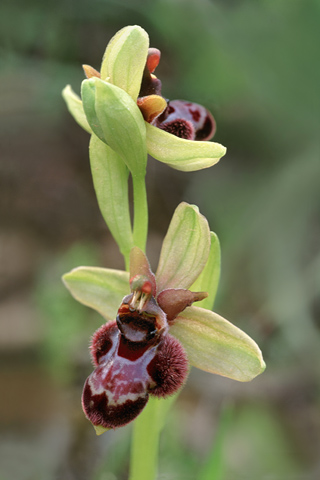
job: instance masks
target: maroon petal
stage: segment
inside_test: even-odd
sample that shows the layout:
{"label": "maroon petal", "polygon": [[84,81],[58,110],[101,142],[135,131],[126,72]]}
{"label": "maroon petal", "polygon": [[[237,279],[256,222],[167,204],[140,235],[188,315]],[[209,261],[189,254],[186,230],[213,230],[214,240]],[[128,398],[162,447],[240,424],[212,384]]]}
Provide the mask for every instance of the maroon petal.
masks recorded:
{"label": "maroon petal", "polygon": [[163,341],[159,346],[157,350],[157,353],[148,366],[148,372],[149,374],[156,384],[156,386],[148,391],[150,394],[158,397],[165,397],[173,394],[179,390],[184,385],[188,371],[188,363],[187,356],[181,344],[177,339],[170,335],[166,335]]}
{"label": "maroon petal", "polygon": [[194,302],[202,300],[208,296],[207,292],[192,292],[188,290],[184,289],[166,289],[161,292],[157,297],[157,301],[161,309],[166,313],[168,322],[172,322],[186,307],[190,306]]}

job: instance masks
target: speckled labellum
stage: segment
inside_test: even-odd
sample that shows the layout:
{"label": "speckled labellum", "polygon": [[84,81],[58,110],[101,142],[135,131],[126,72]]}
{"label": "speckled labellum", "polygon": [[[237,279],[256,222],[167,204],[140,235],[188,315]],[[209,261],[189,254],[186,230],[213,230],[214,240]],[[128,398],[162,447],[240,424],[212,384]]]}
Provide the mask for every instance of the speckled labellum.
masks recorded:
{"label": "speckled labellum", "polygon": [[107,323],[97,330],[92,339],[91,352],[96,369],[88,378],[84,387],[82,401],[83,409],[87,417],[96,428],[101,427],[105,429],[123,426],[133,420],[142,410],[146,404],[150,395],[164,397],[175,393],[183,384],[186,378],[188,369],[187,357],[182,346],[175,338],[168,334],[168,326],[166,315],[158,305],[152,294],[152,284],[144,277],[140,276],[131,282],[135,289],[132,294],[125,297],[119,309],[116,321]]}

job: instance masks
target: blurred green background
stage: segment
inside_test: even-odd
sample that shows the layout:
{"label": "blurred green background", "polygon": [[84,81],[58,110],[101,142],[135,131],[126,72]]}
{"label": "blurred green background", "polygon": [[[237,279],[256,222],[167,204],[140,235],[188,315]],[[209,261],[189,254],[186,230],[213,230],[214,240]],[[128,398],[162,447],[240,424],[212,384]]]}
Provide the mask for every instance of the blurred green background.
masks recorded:
{"label": "blurred green background", "polygon": [[97,437],[82,413],[80,399],[83,382],[91,370],[87,347],[89,337],[102,321],[97,315],[75,302],[63,288],[60,278],[65,271],[81,264],[123,268],[122,260],[99,212],[92,185],[88,159],[88,135],[75,124],[61,99],[61,91],[68,82],[79,93],[84,62],[98,69],[106,44],[115,32],[127,24],[139,24],[149,32],[151,45],[162,50],[162,59],[156,73],[163,82],[163,95],[170,99],[183,98],[206,105],[215,116],[218,127],[215,140],[227,146],[227,155],[214,168],[190,174],[174,171],[150,158],[147,177],[150,212],[149,256],[155,268],[161,243],[175,206],[182,200],[198,205],[222,243],[222,276],[215,310],[250,334],[260,345],[267,363],[267,372],[247,385],[193,370],[187,384],[170,415],[161,442],[159,480],[317,480],[320,476],[320,416],[319,412],[320,360],[320,257],[319,38],[320,4],[319,0],[149,0],[56,0],[50,3],[37,0],[2,0],[0,7],[0,220],[0,390],[0,480],[126,480],[131,426]]}

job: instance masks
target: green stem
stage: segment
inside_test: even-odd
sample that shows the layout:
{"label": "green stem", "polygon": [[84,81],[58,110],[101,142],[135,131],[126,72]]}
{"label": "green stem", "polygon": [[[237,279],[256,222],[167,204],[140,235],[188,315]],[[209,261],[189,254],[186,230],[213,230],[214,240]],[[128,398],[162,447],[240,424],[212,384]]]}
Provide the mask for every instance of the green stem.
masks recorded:
{"label": "green stem", "polygon": [[155,480],[157,474],[158,464],[159,437],[164,424],[165,417],[176,396],[165,399],[158,399],[154,397],[150,397],[147,405],[143,411],[134,422],[131,452],[131,456],[129,480]]}
{"label": "green stem", "polygon": [[145,179],[145,175],[141,175],[137,176],[132,176],[133,186],[134,217],[133,226],[133,237],[134,245],[139,247],[143,252],[145,252],[148,229],[148,208],[146,190]]}

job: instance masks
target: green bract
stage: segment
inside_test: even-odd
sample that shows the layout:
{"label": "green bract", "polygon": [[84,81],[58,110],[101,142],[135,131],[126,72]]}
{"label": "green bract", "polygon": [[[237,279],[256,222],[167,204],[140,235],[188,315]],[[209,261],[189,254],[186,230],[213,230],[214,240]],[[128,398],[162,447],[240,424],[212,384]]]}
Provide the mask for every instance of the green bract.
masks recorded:
{"label": "green bract", "polygon": [[107,145],[94,135],[92,135],[89,148],[90,163],[94,186],[99,206],[105,221],[118,245],[121,252],[125,257],[129,256],[131,250],[134,245],[130,218],[128,194],[128,187],[127,185],[129,172],[125,164],[121,161],[121,157]]}
{"label": "green bract", "polygon": [[[260,349],[250,337],[222,317],[204,308],[191,306],[182,311],[174,320],[169,332],[178,338],[187,351],[190,364],[203,370],[225,376],[240,381],[249,381],[262,372],[265,366]],[[214,296],[220,271],[220,252],[217,237],[210,233],[206,220],[195,207],[182,202],[175,211],[162,247],[159,265],[155,278],[158,292],[168,288],[173,289],[179,296],[179,289],[184,289],[196,281],[203,287],[213,286]],[[101,313],[108,320],[114,320],[122,298],[129,292],[128,273],[116,270],[87,267],[80,267],[63,276],[66,286],[77,300]],[[131,271],[148,274],[142,252],[136,256]]]}

